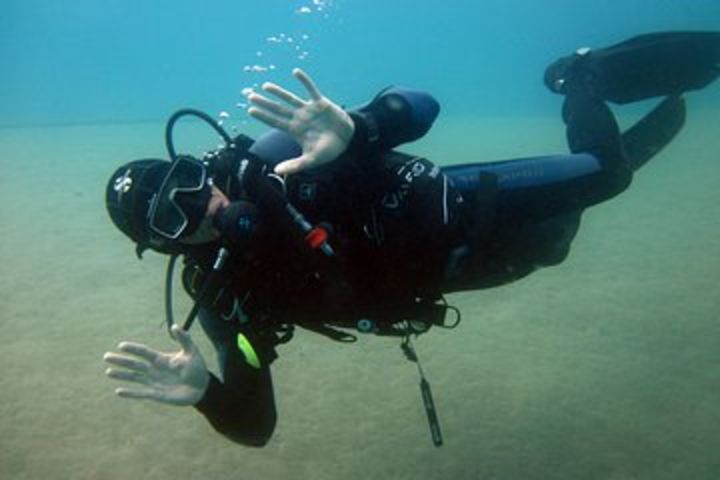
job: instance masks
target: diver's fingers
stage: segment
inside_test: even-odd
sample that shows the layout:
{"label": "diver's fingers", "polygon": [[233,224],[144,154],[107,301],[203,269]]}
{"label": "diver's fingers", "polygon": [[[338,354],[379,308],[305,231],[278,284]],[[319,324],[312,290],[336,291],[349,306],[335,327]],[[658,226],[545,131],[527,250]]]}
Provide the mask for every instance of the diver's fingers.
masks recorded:
{"label": "diver's fingers", "polygon": [[275,166],[274,172],[279,175],[288,175],[296,173],[308,167],[311,162],[311,158],[307,155],[302,155],[302,156],[292,159],[284,161]]}
{"label": "diver's fingers", "polygon": [[312,99],[316,101],[320,100],[322,97],[322,95],[317,87],[314,82],[309,75],[299,68],[295,68],[292,73],[305,87],[308,91]]}
{"label": "diver's fingers", "polygon": [[125,368],[142,373],[147,373],[150,367],[145,363],[129,356],[108,352],[103,357],[106,363]]}
{"label": "diver's fingers", "polygon": [[290,122],[286,119],[277,116],[269,112],[263,110],[256,107],[252,107],[248,109],[248,114],[254,118],[266,124],[271,127],[286,131],[290,131]]}
{"label": "diver's fingers", "polygon": [[194,344],[188,332],[184,330],[177,324],[173,324],[171,328],[171,332],[174,338],[180,345],[182,349],[185,353],[191,353],[194,348]]}
{"label": "diver's fingers", "polygon": [[162,356],[162,353],[155,350],[143,344],[134,342],[121,342],[117,347],[122,351],[134,355],[143,359],[153,364],[158,358]]}
{"label": "diver's fingers", "polygon": [[138,399],[150,399],[159,401],[163,401],[162,400],[160,393],[153,389],[149,388],[137,388],[133,389],[120,387],[115,390],[116,395],[123,398]]}
{"label": "diver's fingers", "polygon": [[293,115],[293,111],[287,107],[286,107],[263,96],[256,93],[252,93],[246,98],[253,104],[258,107],[284,118],[291,118]]}
{"label": "diver's fingers", "polygon": [[148,377],[145,375],[135,371],[122,370],[111,368],[106,369],[106,375],[111,378],[123,381],[133,382],[143,384],[148,384]]}
{"label": "diver's fingers", "polygon": [[306,102],[291,92],[283,88],[278,85],[271,82],[265,82],[262,86],[263,90],[285,100],[289,104],[297,108],[301,108],[306,106]]}

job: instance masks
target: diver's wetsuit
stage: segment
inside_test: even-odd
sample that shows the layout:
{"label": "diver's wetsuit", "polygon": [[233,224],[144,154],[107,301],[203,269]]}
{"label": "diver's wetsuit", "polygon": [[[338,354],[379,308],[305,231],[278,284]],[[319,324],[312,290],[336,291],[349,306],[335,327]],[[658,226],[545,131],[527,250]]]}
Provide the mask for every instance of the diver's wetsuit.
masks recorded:
{"label": "diver's wetsuit", "polygon": [[[550,88],[565,95],[563,113],[571,154],[437,168],[431,162],[392,150],[397,146],[425,135],[438,113],[438,103],[426,93],[396,87],[381,92],[371,103],[350,113],[357,129],[348,151],[330,166],[291,177],[286,184],[288,199],[314,223],[328,222],[334,231],[331,240],[343,257],[340,277],[318,275],[318,254],[307,254],[291,229],[265,229],[256,255],[238,262],[226,273],[224,286],[200,312],[200,322],[218,351],[223,380],[213,377],[206,394],[197,407],[220,433],[242,444],[261,446],[269,439],[277,421],[269,365],[274,359],[278,333],[273,327],[281,323],[350,325],[358,319],[407,314],[405,307],[424,297],[434,299],[446,292],[495,286],[524,276],[540,266],[557,264],[566,257],[584,209],[615,196],[629,186],[633,173],[673,138],[684,122],[683,92],[704,87],[720,74],[720,35],[713,33],[670,33],[639,37],[606,49],[562,59],[551,66],[545,76]],[[668,97],[651,113],[622,135],[605,101],[644,99],[650,95]],[[270,165],[299,154],[299,146],[288,136],[275,130],[254,143],[249,152]],[[238,346],[237,333],[242,333],[254,347],[254,353]],[[626,78],[618,67],[624,62],[632,65]],[[659,73],[675,75],[671,83]],[[190,257],[189,266],[204,260]],[[251,366],[256,355],[260,366]],[[253,286],[243,282],[252,276]]]}

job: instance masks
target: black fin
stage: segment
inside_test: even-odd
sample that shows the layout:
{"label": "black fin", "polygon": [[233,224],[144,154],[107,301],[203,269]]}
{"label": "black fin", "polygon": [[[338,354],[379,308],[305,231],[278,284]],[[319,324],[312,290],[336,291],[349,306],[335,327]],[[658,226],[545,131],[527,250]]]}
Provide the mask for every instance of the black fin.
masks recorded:
{"label": "black fin", "polygon": [[720,32],[665,32],[641,35],[606,48],[590,49],[581,49],[576,54],[562,58],[548,67],[545,74],[545,84],[555,93],[564,93],[565,85],[574,82],[582,83],[599,98],[618,104],[624,104],[650,98],[681,94],[685,92],[704,88],[720,76]]}
{"label": "black fin", "polygon": [[621,104],[658,96],[677,95],[688,91],[702,89],[714,81],[720,74],[720,32],[667,32],[640,36],[604,50],[599,60],[604,82],[604,99]]}
{"label": "black fin", "polygon": [[642,119],[622,134],[622,138],[627,159],[632,170],[636,171],[666,146],[678,133],[684,125],[686,117],[686,106],[685,99],[681,96],[670,96],[664,100]]}

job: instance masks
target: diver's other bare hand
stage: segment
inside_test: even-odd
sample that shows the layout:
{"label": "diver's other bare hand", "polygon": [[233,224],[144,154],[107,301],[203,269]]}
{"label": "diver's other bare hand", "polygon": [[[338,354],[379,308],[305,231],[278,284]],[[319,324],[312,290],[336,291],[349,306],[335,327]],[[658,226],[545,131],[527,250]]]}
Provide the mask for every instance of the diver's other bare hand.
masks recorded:
{"label": "diver's other bare hand", "polygon": [[310,76],[297,67],[292,74],[304,85],[311,99],[304,100],[293,93],[271,82],[267,82],[262,86],[263,90],[281,99],[284,103],[278,102],[254,92],[249,95],[248,99],[253,105],[248,111],[251,116],[270,126],[287,132],[300,144],[303,153],[298,157],[281,162],[275,168],[275,172],[282,175],[295,173],[333,161],[345,151],[354,133],[354,124],[348,113],[321,93]]}
{"label": "diver's other bare hand", "polygon": [[179,405],[193,405],[199,402],[207,390],[210,379],[203,357],[193,342],[189,334],[176,324],[171,329],[172,337],[182,346],[179,351],[166,353],[151,348],[143,344],[132,342],[121,342],[117,347],[122,353],[108,352],[103,356],[104,361],[112,366],[105,371],[107,376],[114,379],[133,383],[138,386],[116,388],[115,393],[121,397],[135,399],[149,399],[168,404]]}

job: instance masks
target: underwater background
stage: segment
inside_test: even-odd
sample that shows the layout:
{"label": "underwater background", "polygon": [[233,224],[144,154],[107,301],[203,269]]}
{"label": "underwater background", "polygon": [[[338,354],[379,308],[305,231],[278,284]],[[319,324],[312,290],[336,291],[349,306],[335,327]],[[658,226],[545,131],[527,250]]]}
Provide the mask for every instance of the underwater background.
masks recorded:
{"label": "underwater background", "polygon": [[[118,165],[138,157],[164,157],[163,122],[177,108],[190,106],[205,110],[234,131],[256,135],[264,129],[245,115],[243,91],[269,79],[302,93],[289,71],[303,66],[329,98],[347,106],[361,104],[390,83],[429,90],[442,103],[442,113],[428,136],[404,149],[444,164],[503,159],[567,151],[559,109],[562,100],[545,89],[541,78],[548,63],[583,46],[601,47],[653,30],[720,30],[720,3],[716,0],[503,1],[315,0],[144,0],[3,0],[0,4],[0,434],[0,479],[338,479],[720,479],[720,83],[687,95],[688,121],[676,140],[637,174],[631,188],[619,197],[587,211],[568,260],[503,288],[452,295],[447,299],[463,311],[463,323],[454,331],[432,331],[415,342],[432,386],[445,439],[443,448],[432,447],[418,389],[416,367],[404,359],[396,340],[366,336],[348,347],[302,331],[281,349],[273,371],[280,418],[274,438],[264,450],[238,446],[217,435],[194,409],[118,399],[104,374],[103,353],[127,338],[169,350],[175,348],[162,327],[165,258],[151,253],[137,262],[132,244],[111,225],[104,208],[105,182]],[[179,146],[194,153],[215,147],[218,140],[204,130],[189,127]],[[615,109],[625,126],[650,104]],[[214,352],[198,328],[193,335],[213,370]],[[187,312],[188,302],[178,290],[176,309]]]}

